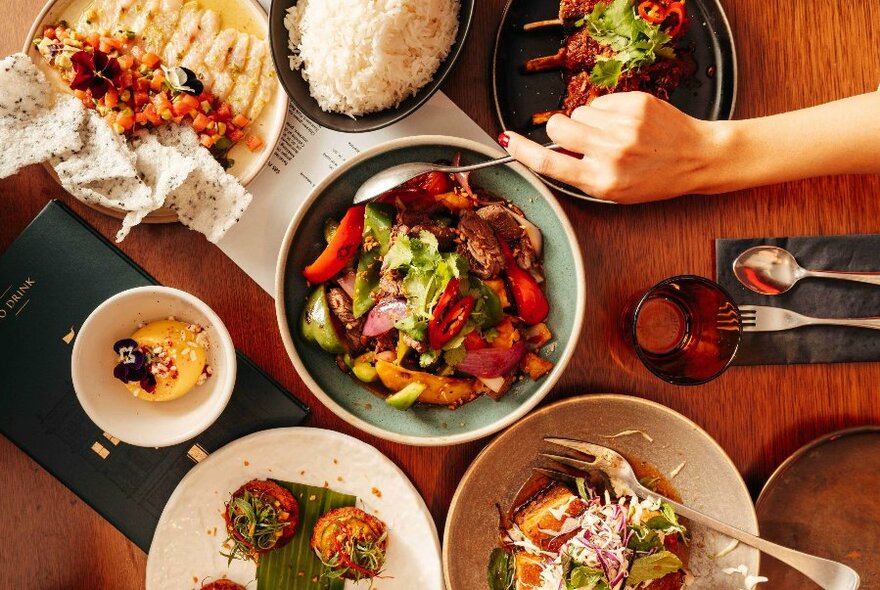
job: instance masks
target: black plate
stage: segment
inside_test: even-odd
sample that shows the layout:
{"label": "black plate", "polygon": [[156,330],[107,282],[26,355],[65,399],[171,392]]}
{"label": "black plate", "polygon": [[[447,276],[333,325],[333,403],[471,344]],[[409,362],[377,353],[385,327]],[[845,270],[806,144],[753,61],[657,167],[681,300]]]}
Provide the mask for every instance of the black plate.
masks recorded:
{"label": "black plate", "polygon": [[310,95],[308,83],[303,79],[300,72],[291,70],[289,63],[288,32],[284,25],[284,20],[287,10],[296,4],[298,0],[272,0],[269,16],[270,43],[273,61],[282,86],[294,104],[311,120],[321,126],[338,131],[352,133],[373,131],[385,127],[401,120],[414,112],[435,93],[451,69],[462,48],[470,28],[474,9],[474,0],[460,0],[459,26],[455,41],[446,60],[440,65],[431,82],[421,89],[413,96],[405,100],[396,108],[361,116],[354,119],[345,115],[324,112],[318,105],[317,101]]}
{"label": "black plate", "polygon": [[[504,12],[497,35],[493,63],[493,89],[497,115],[502,127],[523,134],[540,143],[549,142],[544,126],[532,126],[531,114],[560,108],[565,86],[560,72],[524,73],[523,66],[528,59],[557,52],[563,40],[563,32],[560,26],[524,32],[523,25],[530,22],[558,18],[558,2],[554,0],[510,0]],[[671,95],[671,103],[688,114],[706,120],[729,119],[733,113],[737,87],[736,55],[732,35],[725,13],[717,0],[689,0],[686,5],[691,25],[681,44],[693,48],[697,67],[696,75]],[[585,193],[575,188],[547,178],[549,184],[570,195],[585,198]]]}

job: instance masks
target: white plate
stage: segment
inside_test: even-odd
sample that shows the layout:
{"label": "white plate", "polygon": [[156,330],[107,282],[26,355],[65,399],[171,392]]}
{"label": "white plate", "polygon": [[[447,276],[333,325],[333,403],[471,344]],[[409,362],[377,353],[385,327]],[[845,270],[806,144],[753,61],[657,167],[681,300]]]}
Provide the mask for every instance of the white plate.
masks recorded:
{"label": "white plate", "polygon": [[[320,486],[328,482],[334,490],[358,496],[358,506],[383,520],[389,526],[389,542],[385,573],[390,577],[381,581],[380,590],[443,590],[438,534],[432,518],[423,500],[406,476],[397,466],[373,447],[346,435],[320,429],[296,427],[262,431],[235,441],[212,454],[188,473],[177,487],[163,510],[149,552],[146,576],[146,590],[190,589],[198,586],[202,579],[226,577],[254,589],[256,569],[251,562],[234,561],[228,568],[226,558],[220,555],[221,545],[226,538],[222,510],[229,495],[245,482],[255,478],[272,478]],[[357,585],[347,581],[346,588],[369,588],[366,582]],[[216,527],[216,535],[208,533]],[[374,487],[381,495],[373,494]]]}

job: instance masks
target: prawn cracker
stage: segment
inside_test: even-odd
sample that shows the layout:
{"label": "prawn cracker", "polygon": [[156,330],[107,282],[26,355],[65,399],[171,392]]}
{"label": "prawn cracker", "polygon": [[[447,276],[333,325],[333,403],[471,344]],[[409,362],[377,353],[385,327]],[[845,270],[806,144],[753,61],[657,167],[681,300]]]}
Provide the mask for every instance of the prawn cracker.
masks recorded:
{"label": "prawn cracker", "polygon": [[188,127],[178,126],[165,126],[156,131],[157,137],[162,144],[176,149],[185,157],[191,159],[196,163],[196,167],[183,184],[167,196],[166,204],[177,212],[180,221],[189,228],[203,233],[211,243],[217,243],[231,227],[237,223],[251,202],[252,197],[234,176],[228,174],[207,149],[200,145],[194,131]]}
{"label": "prawn cracker", "polygon": [[43,75],[25,54],[14,54],[0,61],[0,145],[11,146],[16,148],[0,150],[0,179],[10,176],[25,166],[42,162],[48,159],[69,154],[82,147],[82,139],[78,133],[87,112],[80,101],[68,95],[54,97]]}

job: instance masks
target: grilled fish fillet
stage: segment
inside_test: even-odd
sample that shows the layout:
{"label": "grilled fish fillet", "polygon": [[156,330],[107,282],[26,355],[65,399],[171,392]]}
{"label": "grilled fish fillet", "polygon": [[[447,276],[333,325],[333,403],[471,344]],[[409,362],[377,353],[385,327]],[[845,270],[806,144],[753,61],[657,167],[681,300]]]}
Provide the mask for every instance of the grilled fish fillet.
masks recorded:
{"label": "grilled fish fillet", "polygon": [[234,112],[243,114],[253,121],[271,99],[277,87],[277,77],[270,60],[267,41],[232,28],[222,28],[221,17],[216,11],[201,8],[194,0],[96,0],[83,13],[77,25],[83,32],[113,33],[120,30],[133,32],[141,38],[143,48],[160,56],[166,66],[182,66],[193,70],[209,90],[222,100],[228,101]]}

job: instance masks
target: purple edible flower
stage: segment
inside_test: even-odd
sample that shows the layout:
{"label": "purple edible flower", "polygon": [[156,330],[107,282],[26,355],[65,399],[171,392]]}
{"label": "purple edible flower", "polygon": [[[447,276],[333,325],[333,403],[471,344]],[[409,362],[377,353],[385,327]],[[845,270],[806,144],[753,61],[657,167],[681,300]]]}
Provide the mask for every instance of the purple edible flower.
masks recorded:
{"label": "purple edible flower", "polygon": [[152,385],[150,389],[143,388],[151,392],[155,387],[155,379],[147,368],[146,356],[135,340],[128,338],[117,341],[112,347],[117,354],[119,363],[114,367],[113,373],[114,377],[126,383],[131,382],[139,382],[144,383],[146,379],[148,384],[152,379]]}

